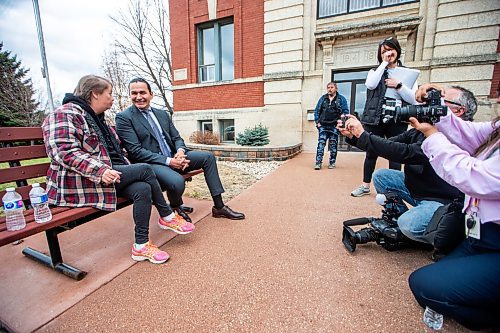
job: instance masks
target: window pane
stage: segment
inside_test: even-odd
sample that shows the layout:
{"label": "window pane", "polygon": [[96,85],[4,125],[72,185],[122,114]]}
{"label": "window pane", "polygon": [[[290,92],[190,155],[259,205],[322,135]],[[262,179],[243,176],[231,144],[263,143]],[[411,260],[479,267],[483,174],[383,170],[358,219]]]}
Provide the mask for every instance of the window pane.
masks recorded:
{"label": "window pane", "polygon": [[350,2],[350,6],[349,11],[355,11],[365,9],[374,8],[379,7],[380,3],[380,0],[351,0]]}
{"label": "window pane", "polygon": [[202,55],[201,64],[204,65],[210,65],[215,63],[215,48],[214,33],[214,29],[213,27],[211,28],[203,29],[202,32]]}
{"label": "window pane", "polygon": [[319,0],[319,17],[323,17],[328,16],[335,15],[348,12],[347,11],[347,0]]}
{"label": "window pane", "polygon": [[355,102],[355,108],[354,113],[355,111],[359,117],[363,113],[366,100],[366,93],[367,89],[364,83],[357,83],[355,89],[356,89]]}
{"label": "window pane", "polygon": [[345,82],[341,83],[337,83],[338,92],[346,98],[348,107],[350,107],[351,91],[351,82]]}
{"label": "window pane", "polygon": [[221,131],[221,135],[222,141],[229,141],[234,142],[235,138],[235,133],[234,120],[232,119],[230,120],[221,120],[220,123]]}
{"label": "window pane", "polygon": [[335,73],[332,80],[336,81],[341,81],[354,80],[359,79],[366,80],[367,75],[368,71],[361,71],[359,72]]}
{"label": "window pane", "polygon": [[383,4],[384,6],[389,5],[402,3],[414,1],[415,0],[383,0]]}
{"label": "window pane", "polygon": [[212,122],[202,122],[202,132],[213,132],[213,126]]}
{"label": "window pane", "polygon": [[220,27],[221,53],[221,80],[230,80],[234,79],[234,24],[228,24]]}

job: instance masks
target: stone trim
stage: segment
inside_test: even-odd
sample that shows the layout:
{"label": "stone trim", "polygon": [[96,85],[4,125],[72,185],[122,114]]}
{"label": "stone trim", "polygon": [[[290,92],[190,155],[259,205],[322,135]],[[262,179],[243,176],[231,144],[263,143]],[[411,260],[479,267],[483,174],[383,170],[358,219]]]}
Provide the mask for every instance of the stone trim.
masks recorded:
{"label": "stone trim", "polygon": [[255,147],[247,146],[225,145],[213,145],[191,144],[186,144],[187,148],[193,150],[204,151],[213,153],[217,160],[224,161],[244,161],[248,162],[269,161],[284,161],[292,158],[302,151],[302,143],[293,145],[278,147]]}
{"label": "stone trim", "polygon": [[268,73],[264,74],[263,78],[264,82],[295,79],[303,79],[304,75],[305,74],[301,71],[294,71],[290,72],[280,72]]}
{"label": "stone trim", "polygon": [[339,37],[345,37],[376,32],[376,31],[399,30],[409,30],[416,29],[422,20],[422,17],[416,16],[410,16],[406,15],[387,19],[371,20],[361,23],[337,25],[314,33],[315,36],[318,41],[324,41],[333,39]]}

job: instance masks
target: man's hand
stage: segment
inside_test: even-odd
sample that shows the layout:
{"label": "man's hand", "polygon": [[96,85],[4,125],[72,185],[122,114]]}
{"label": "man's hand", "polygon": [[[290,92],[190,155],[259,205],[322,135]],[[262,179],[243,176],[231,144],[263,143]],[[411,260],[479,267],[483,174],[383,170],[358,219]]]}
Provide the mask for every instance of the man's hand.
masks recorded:
{"label": "man's hand", "polygon": [[438,132],[437,128],[431,124],[427,123],[421,123],[414,117],[410,117],[409,120],[412,127],[418,130],[423,133],[426,137],[428,137]]}
{"label": "man's hand", "polygon": [[364,129],[361,123],[356,117],[352,115],[348,115],[349,119],[347,119],[346,123],[346,127],[349,131],[353,135],[359,138],[360,136],[364,131]]}
{"label": "man's hand", "polygon": [[353,115],[345,115],[345,127],[342,127],[343,124],[342,120],[338,120],[336,128],[338,129],[341,134],[349,138],[351,138],[354,136],[359,137],[364,130],[363,126],[362,125],[358,119]]}
{"label": "man's hand", "polygon": [[417,90],[415,96],[417,101],[421,103],[425,102],[427,98],[427,91],[431,90],[432,89],[440,90],[441,92],[441,96],[444,97],[445,92],[443,87],[439,85],[435,84],[428,83],[421,85]]}
{"label": "man's hand", "polygon": [[321,126],[322,125],[318,122],[316,125],[317,128],[320,128]]}
{"label": "man's hand", "polygon": [[120,178],[121,172],[112,169],[108,169],[102,174],[101,178],[101,182],[106,185],[109,185],[113,183],[118,183],[120,182]]}
{"label": "man's hand", "polygon": [[189,166],[190,160],[189,161],[186,157],[186,155],[177,156],[177,153],[170,161],[170,162],[169,166],[174,169],[184,170]]}

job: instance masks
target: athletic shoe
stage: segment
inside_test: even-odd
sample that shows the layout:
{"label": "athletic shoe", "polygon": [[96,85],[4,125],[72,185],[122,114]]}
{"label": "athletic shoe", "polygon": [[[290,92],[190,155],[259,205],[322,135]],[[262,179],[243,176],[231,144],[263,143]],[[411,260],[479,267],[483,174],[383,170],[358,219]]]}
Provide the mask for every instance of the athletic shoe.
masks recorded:
{"label": "athletic shoe", "polygon": [[175,217],[171,220],[167,222],[160,218],[158,224],[161,229],[170,230],[178,234],[182,235],[191,233],[195,228],[195,224],[187,222],[180,216],[176,213],[175,212]]}
{"label": "athletic shoe", "polygon": [[132,249],[132,259],[136,261],[141,261],[148,260],[152,263],[156,264],[160,264],[165,262],[169,259],[169,255],[167,252],[159,250],[158,247],[148,242],[141,250],[137,250],[133,244]]}
{"label": "athletic shoe", "polygon": [[321,168],[321,163],[316,163],[314,169],[316,170],[320,170]]}
{"label": "athletic shoe", "polygon": [[329,163],[328,169],[334,169],[336,167],[335,164],[336,163],[331,163],[330,165]]}
{"label": "athletic shoe", "polygon": [[358,187],[358,188],[351,192],[351,196],[356,197],[360,197],[364,195],[369,195],[370,193],[370,188],[366,187],[363,185],[362,185]]}

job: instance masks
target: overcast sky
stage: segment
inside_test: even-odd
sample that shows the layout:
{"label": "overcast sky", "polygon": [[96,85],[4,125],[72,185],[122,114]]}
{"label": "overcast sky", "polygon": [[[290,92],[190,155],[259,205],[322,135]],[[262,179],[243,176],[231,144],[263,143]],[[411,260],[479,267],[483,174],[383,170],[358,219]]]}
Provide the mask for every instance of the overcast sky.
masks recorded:
{"label": "overcast sky", "polygon": [[[45,44],[46,53],[53,96],[55,100],[61,100],[65,92],[72,92],[81,76],[88,74],[102,74],[102,57],[105,49],[109,47],[113,37],[114,24],[109,16],[127,8],[128,0],[39,0],[39,5]],[[32,0],[0,0],[0,41],[4,41],[3,51],[8,50],[17,55],[25,68],[30,68],[30,74],[33,79],[35,89],[46,91],[45,79],[42,78],[40,69],[42,65]]]}

